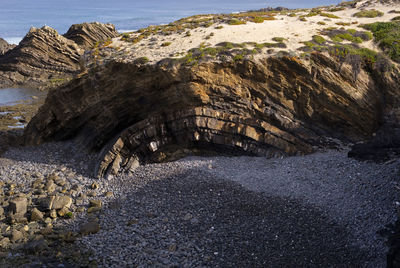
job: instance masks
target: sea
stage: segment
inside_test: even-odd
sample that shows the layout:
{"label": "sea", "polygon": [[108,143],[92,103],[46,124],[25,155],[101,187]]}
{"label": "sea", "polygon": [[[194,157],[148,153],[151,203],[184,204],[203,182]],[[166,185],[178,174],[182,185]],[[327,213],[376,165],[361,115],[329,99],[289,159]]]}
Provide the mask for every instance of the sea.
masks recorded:
{"label": "sea", "polygon": [[328,5],[337,4],[342,1],[336,0],[218,0],[220,1],[212,0],[134,0],[0,0],[0,37],[13,44],[18,44],[29,30],[31,26],[40,27],[46,25],[56,29],[61,34],[65,33],[72,24],[97,21],[105,23],[113,23],[120,32],[130,31],[151,25],[166,24],[181,18],[197,14],[205,14],[228,13],[259,9],[268,7],[307,8]]}

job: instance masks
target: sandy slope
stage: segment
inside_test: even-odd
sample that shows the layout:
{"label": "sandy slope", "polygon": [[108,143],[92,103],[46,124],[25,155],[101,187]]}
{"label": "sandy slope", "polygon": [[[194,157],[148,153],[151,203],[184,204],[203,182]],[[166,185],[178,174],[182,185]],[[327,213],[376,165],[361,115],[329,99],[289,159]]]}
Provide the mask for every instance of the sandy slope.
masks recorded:
{"label": "sandy slope", "polygon": [[[124,60],[134,59],[140,57],[147,57],[152,62],[158,61],[167,57],[182,57],[189,49],[198,47],[203,43],[213,46],[222,42],[230,42],[234,43],[253,42],[259,43],[272,42],[272,38],[277,37],[282,37],[287,39],[286,43],[287,47],[286,51],[294,51],[303,46],[302,42],[311,40],[313,35],[319,34],[320,30],[329,27],[344,27],[334,24],[338,22],[355,23],[350,26],[345,26],[346,29],[357,29],[359,25],[379,21],[389,21],[394,17],[400,15],[388,12],[395,9],[400,10],[400,4],[395,4],[385,5],[376,3],[364,8],[361,6],[367,1],[363,1],[359,3],[357,8],[349,8],[343,11],[331,12],[333,14],[340,17],[340,19],[333,19],[321,16],[307,17],[307,22],[300,21],[299,16],[307,14],[309,10],[298,12],[296,17],[291,17],[287,15],[276,15],[276,20],[266,21],[259,23],[248,22],[244,25],[233,25],[223,24],[223,29],[216,29],[220,24],[215,24],[207,28],[198,28],[191,31],[191,36],[185,36],[185,33],[179,34],[174,34],[167,36],[159,34],[153,35],[135,44],[130,43],[123,41],[119,38],[115,38],[111,46],[124,53]],[[376,9],[384,12],[384,16],[373,18],[361,18],[353,17],[353,14],[363,9]],[[375,50],[379,49],[370,41],[360,45]],[[160,45],[165,42],[171,42],[171,46],[163,47]],[[327,25],[318,25],[322,20]],[[212,32],[214,35],[206,39]],[[138,34],[131,34],[134,36]]]}

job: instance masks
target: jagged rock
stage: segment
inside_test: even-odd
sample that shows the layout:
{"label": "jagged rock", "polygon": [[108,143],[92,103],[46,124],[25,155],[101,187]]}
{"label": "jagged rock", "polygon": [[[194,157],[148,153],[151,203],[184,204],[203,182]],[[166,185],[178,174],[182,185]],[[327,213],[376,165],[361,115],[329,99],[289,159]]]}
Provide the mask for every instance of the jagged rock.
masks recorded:
{"label": "jagged rock", "polygon": [[111,24],[104,24],[97,22],[89,23],[78,24],[72,25],[64,36],[69,39],[74,41],[81,47],[85,49],[91,49],[97,42],[105,40],[116,37],[120,34],[115,30],[115,26]]}
{"label": "jagged rock", "polygon": [[14,229],[11,234],[11,240],[10,238],[11,242],[13,242],[14,243],[24,238],[24,236],[22,232]]}
{"label": "jagged rock", "polygon": [[225,153],[271,156],[291,155],[312,153],[317,147],[325,147],[332,138],[354,142],[367,139],[376,131],[381,123],[385,105],[390,106],[390,101],[399,97],[399,77],[397,69],[390,74],[368,73],[362,69],[355,82],[351,67],[345,64],[339,73],[340,64],[326,54],[312,53],[310,62],[291,57],[271,57],[255,61],[251,60],[240,62],[206,62],[193,66],[188,66],[172,60],[165,60],[153,65],[141,65],[111,61],[49,94],[45,104],[25,129],[25,144],[36,144],[52,140],[62,140],[74,137],[90,150],[101,150],[95,175],[100,177],[136,167],[138,162],[155,162],[161,152],[167,156],[178,150],[189,149],[200,152],[217,151]]}
{"label": "jagged rock", "polygon": [[[93,23],[84,23],[84,24],[72,26],[65,37],[61,35],[55,30],[47,26],[40,28],[32,27],[20,44],[4,55],[0,57],[0,87],[12,86],[49,87],[58,85],[64,83],[81,71],[81,56],[91,43],[113,37],[117,34],[113,26],[109,24]],[[82,46],[78,45],[75,41],[79,42]],[[0,52],[2,47],[0,43]]]}
{"label": "jagged rock", "polygon": [[53,78],[64,79],[73,75],[79,71],[79,60],[84,51],[74,42],[58,34],[57,31],[47,26],[40,28],[32,27],[28,33],[23,39],[18,46],[0,58],[0,85],[5,83],[26,84],[39,84]]}
{"label": "jagged rock", "polygon": [[44,217],[43,213],[39,210],[37,208],[33,208],[31,212],[31,215],[30,220],[33,221],[42,221]]}
{"label": "jagged rock", "polygon": [[0,39],[0,56],[1,56],[7,53],[7,52],[17,46],[15,45],[9,44],[8,42],[1,38]]}

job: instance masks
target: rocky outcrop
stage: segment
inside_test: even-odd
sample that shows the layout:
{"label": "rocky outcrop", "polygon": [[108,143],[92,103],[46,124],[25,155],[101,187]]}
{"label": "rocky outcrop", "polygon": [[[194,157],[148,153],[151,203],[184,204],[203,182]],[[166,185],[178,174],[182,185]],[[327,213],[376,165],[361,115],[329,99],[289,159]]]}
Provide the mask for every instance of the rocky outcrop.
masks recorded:
{"label": "rocky outcrop", "polygon": [[118,32],[115,30],[115,26],[111,24],[103,24],[96,22],[91,23],[87,23],[79,24],[72,25],[64,36],[68,39],[72,40],[82,48],[86,49],[84,50],[90,49],[98,42],[104,40],[110,39],[118,36]]}
{"label": "rocky outcrop", "polygon": [[[17,47],[9,51],[4,56],[0,57],[0,87],[13,86],[46,87],[61,84],[70,79],[81,70],[80,60],[86,48],[86,43],[81,46],[74,41],[61,35],[55,30],[47,26],[40,28],[32,27],[28,33]],[[91,24],[82,24],[83,29],[90,29],[71,35],[77,42],[81,38],[92,42],[114,37],[116,34],[115,30],[112,26],[98,23]],[[98,30],[98,34],[91,32],[91,30]],[[87,38],[84,34],[88,34]]]}
{"label": "rocky outcrop", "polygon": [[16,48],[9,52],[0,59],[0,76],[3,83],[9,82],[19,84],[39,84],[52,78],[66,77],[70,77],[74,74],[79,71],[79,58],[83,54],[83,50],[74,42],[58,34],[56,30],[46,26],[39,28],[32,27],[28,33]]}
{"label": "rocky outcrop", "polygon": [[95,173],[99,177],[132,168],[143,162],[160,161],[177,152],[182,151],[187,153],[217,151],[234,154],[264,155],[268,156],[306,154],[328,144],[331,138],[354,142],[368,138],[378,129],[386,101],[399,94],[398,82],[393,81],[398,75],[377,81],[368,73],[362,70],[355,82],[351,67],[346,65],[338,72],[340,65],[328,56],[313,52],[310,63],[291,57],[272,57],[256,61],[224,62],[206,62],[193,66],[186,66],[177,61],[165,60],[153,65],[141,65],[112,61],[91,71],[86,75],[55,91],[50,93],[45,104],[25,130],[25,144],[36,144],[51,140],[61,140],[75,137],[88,149],[100,151],[98,164]]}
{"label": "rocky outcrop", "polygon": [[7,52],[15,47],[16,45],[9,44],[8,42],[1,38],[0,39],[0,56],[4,55]]}

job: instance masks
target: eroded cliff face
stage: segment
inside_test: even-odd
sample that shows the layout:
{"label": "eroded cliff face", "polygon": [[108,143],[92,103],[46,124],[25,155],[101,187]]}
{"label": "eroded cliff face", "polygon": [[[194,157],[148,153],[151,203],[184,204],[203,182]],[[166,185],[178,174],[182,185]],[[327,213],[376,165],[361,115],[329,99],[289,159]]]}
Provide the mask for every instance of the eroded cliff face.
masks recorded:
{"label": "eroded cliff face", "polygon": [[55,30],[47,26],[40,28],[32,27],[20,44],[12,49],[8,49],[4,55],[0,55],[0,87],[15,86],[41,87],[52,86],[52,83],[56,84],[65,82],[70,79],[81,70],[81,57],[86,49],[93,43],[114,37],[118,34],[113,26],[99,23],[86,23],[78,25],[73,25],[69,31],[67,37],[62,36]]}
{"label": "eroded cliff face", "polygon": [[46,141],[76,138],[89,149],[99,151],[99,161],[95,173],[99,177],[135,167],[140,163],[162,160],[180,152],[220,151],[234,153],[271,156],[305,154],[313,152],[316,148],[326,146],[330,138],[353,142],[366,139],[376,131],[381,122],[382,114],[393,98],[399,95],[398,76],[390,74],[378,81],[363,70],[354,82],[351,66],[341,66],[327,55],[314,53],[308,63],[297,58],[284,57],[280,58],[272,57],[255,61],[227,62],[204,62],[195,66],[186,66],[177,61],[165,60],[155,65],[142,65],[112,61],[103,66],[92,69],[89,73],[50,93],[45,104],[29,124],[25,132],[25,144],[38,144]]}

